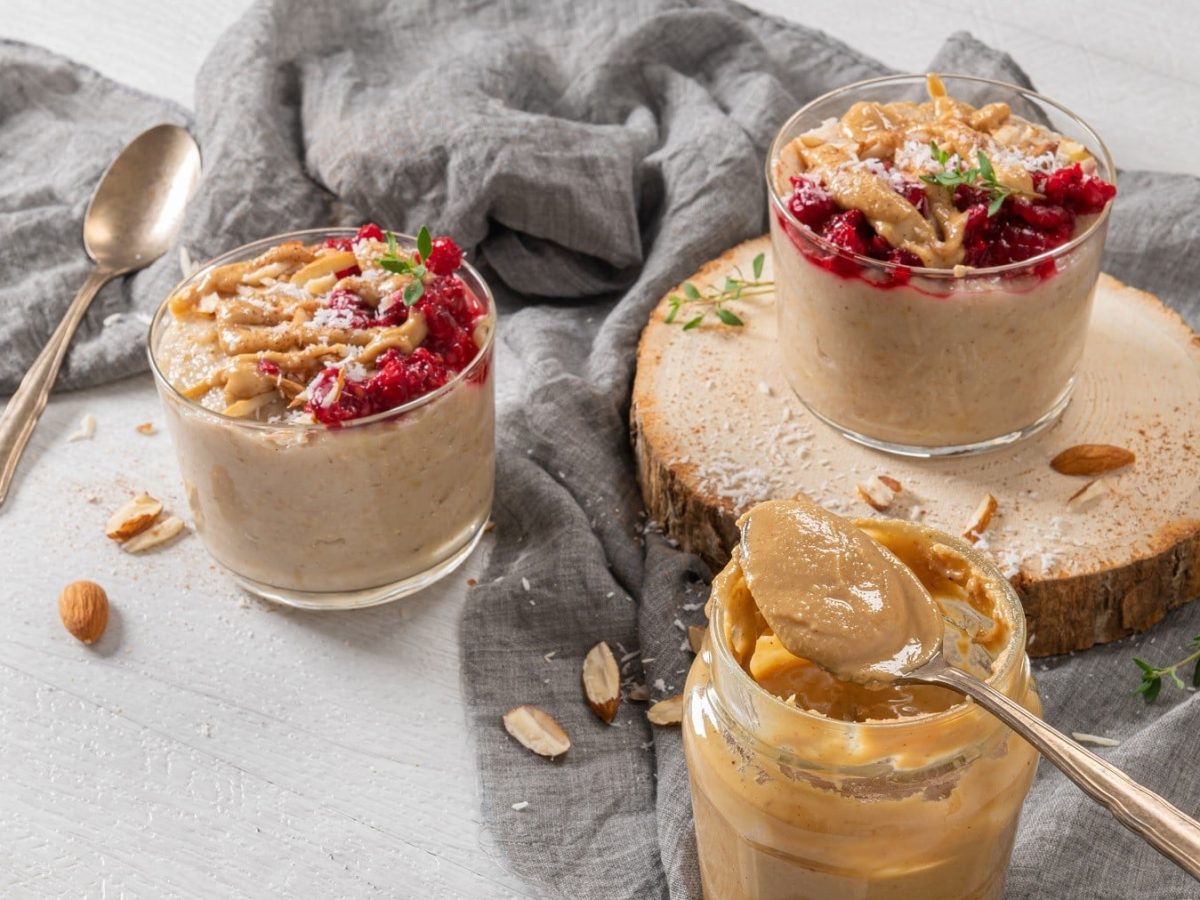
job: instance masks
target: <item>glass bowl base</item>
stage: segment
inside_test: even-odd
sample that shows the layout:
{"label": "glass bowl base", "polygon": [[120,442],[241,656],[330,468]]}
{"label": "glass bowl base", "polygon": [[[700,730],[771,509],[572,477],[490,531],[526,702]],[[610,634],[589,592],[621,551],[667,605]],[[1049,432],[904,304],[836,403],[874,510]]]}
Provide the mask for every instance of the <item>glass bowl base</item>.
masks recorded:
{"label": "glass bowl base", "polygon": [[401,580],[383,585],[354,591],[328,591],[310,592],[287,589],[261,583],[226,569],[240,587],[259,598],[291,607],[310,610],[345,610],[363,608],[385,604],[413,594],[432,585],[461,566],[479,543],[486,529],[486,516],[468,540],[455,552],[432,567]]}
{"label": "glass bowl base", "polygon": [[1074,384],[1073,379],[1055,403],[1040,419],[1022,429],[973,443],[945,446],[931,446],[909,445],[880,440],[851,430],[826,417],[806,403],[805,408],[815,417],[849,440],[872,449],[902,457],[931,459],[981,454],[1006,447],[1028,438],[1054,423],[1062,414],[1069,404]]}

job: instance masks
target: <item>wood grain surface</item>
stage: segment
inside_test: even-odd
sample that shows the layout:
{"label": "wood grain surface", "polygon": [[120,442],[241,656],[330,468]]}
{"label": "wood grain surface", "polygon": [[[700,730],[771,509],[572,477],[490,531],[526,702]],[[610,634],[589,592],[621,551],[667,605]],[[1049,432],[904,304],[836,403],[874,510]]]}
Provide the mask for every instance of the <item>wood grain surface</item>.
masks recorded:
{"label": "wood grain surface", "polygon": [[[727,304],[746,324],[735,329],[710,319],[693,332],[666,321],[669,294],[652,316],[641,338],[631,412],[631,431],[647,513],[684,547],[721,567],[737,539],[736,518],[757,501],[802,495],[846,516],[886,515],[917,520],[957,535],[965,530],[977,505],[990,493],[999,505],[978,546],[988,551],[1022,596],[1029,622],[1029,653],[1036,656],[1080,650],[1147,629],[1173,608],[1200,594],[1200,341],[1180,318],[1152,296],[1101,275],[1087,343],[1070,406],[1057,422],[1024,442],[988,454],[943,460],[903,459],[853,444],[810,414],[784,380],[777,356],[775,297],[770,294]],[[1089,479],[1054,472],[1049,461],[1062,450],[1086,443],[1107,443],[1133,451],[1136,463],[1106,475],[1094,502],[1073,505],[1068,501]],[[735,269],[748,272],[756,255],[765,254],[770,280],[770,240],[764,236],[734,248],[701,268],[691,279],[698,285],[718,284]],[[856,490],[875,475],[895,479],[903,486],[893,506],[878,514]]]}
{"label": "wood grain surface", "polygon": [[[159,417],[152,385],[148,377],[52,399],[0,521],[0,602],[7,614],[0,632],[0,896],[7,898],[510,897],[531,894],[494,859],[479,828],[476,780],[459,691],[456,620],[479,553],[466,571],[407,605],[343,615],[280,613],[255,603],[245,608],[228,580],[213,569],[194,536],[141,560],[126,558],[98,534],[109,508],[128,488],[145,487],[183,510],[172,450],[165,434],[147,438],[132,432],[137,423]],[[1200,172],[1194,36],[1200,28],[1200,7],[1135,0],[1098,9],[1082,2],[895,0],[883,16],[871,0],[823,4],[754,0],[749,5],[820,28],[900,69],[920,69],[953,30],[964,29],[1016,56],[1043,90],[1080,112],[1105,136],[1120,166]],[[166,3],[135,0],[0,0],[0,36],[35,43],[77,59],[135,87],[191,105],[196,71],[222,30],[236,22],[249,0]],[[74,643],[59,624],[54,600],[66,581],[92,577],[107,587],[114,606],[108,636],[90,651]],[[86,411],[99,420],[94,442],[64,443]],[[507,380],[520,374],[500,351],[501,408]]]}

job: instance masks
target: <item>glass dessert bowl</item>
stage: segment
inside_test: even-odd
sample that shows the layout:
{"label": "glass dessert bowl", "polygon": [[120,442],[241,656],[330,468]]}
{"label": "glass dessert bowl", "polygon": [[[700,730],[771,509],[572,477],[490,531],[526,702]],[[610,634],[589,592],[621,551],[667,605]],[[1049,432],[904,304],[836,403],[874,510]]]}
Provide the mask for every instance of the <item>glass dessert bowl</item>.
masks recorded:
{"label": "glass dessert bowl", "polygon": [[490,513],[494,483],[494,393],[492,357],[496,312],[489,288],[448,238],[394,236],[370,224],[361,228],[299,231],[254,242],[217,257],[176,287],[157,312],[150,329],[148,353],[198,532],[210,553],[244,588],[264,598],[308,609],[351,608],[387,602],[426,587],[460,565],[480,539]]}
{"label": "glass dessert bowl", "polygon": [[1020,440],[1054,421],[1067,405],[1085,341],[1107,228],[1115,169],[1103,142],[1087,125],[1057,103],[1018,87],[975,77],[906,75],[875,79],[838,89],[806,105],[784,125],[769,151],[766,168],[777,303],[780,362],[791,386],[810,410],[851,440],[886,451],[924,457],[984,451]]}
{"label": "glass dessert bowl", "polygon": [[[790,652],[762,619],[757,588],[752,593],[743,559],[737,552],[713,583],[708,634],[688,676],[682,724],[704,895],[712,900],[848,897],[941,900],[997,900],[1001,897],[1021,808],[1036,771],[1037,753],[1030,745],[974,703],[938,686],[891,684],[869,687],[841,680]],[[967,544],[922,525],[871,518],[852,523],[896,557],[928,589],[945,623],[943,653],[952,665],[971,672],[1037,714],[1041,711],[1025,650],[1025,620],[1018,596],[993,563]]]}

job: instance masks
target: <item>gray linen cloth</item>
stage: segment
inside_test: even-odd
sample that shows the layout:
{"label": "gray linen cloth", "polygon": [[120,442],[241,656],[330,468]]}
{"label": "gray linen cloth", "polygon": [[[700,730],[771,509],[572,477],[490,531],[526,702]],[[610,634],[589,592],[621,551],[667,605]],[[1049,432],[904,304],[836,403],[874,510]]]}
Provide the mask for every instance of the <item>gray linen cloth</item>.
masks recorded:
{"label": "gray linen cloth", "polygon": [[[678,730],[650,728],[639,704],[624,703],[614,727],[602,726],[581,703],[578,670],[586,649],[603,638],[627,661],[626,674],[665,695],[680,690],[690,660],[677,624],[700,623],[709,572],[646,526],[631,463],[626,422],[636,340],[652,306],[669,287],[730,245],[766,230],[762,161],[769,141],[788,114],[817,93],[888,69],[822,34],[721,1],[611,0],[605,3],[347,0],[334,6],[275,0],[256,5],[220,41],[198,77],[196,123],[207,172],[180,241],[196,259],[283,229],[368,220],[411,231],[424,222],[456,236],[491,280],[502,308],[496,545],[483,583],[473,590],[461,624],[464,688],[481,770],[485,823],[510,864],[540,895],[594,898],[700,897],[687,784]],[[12,388],[81,278],[84,263],[74,233],[94,177],[118,145],[155,118],[183,120],[182,112],[129,92],[39,50],[0,44],[0,208],[6,240],[0,244],[1,388]],[[1163,662],[1183,653],[1200,626],[1200,607],[1181,609],[1146,637],[1037,665],[1048,720],[1065,730],[1100,733],[1123,741],[1105,755],[1194,814],[1200,807],[1200,746],[1194,739],[1195,698],[1168,688],[1153,708],[1133,696],[1135,652]],[[1007,895],[1019,898],[1196,898],[1198,886],[1109,819],[1050,767],[1043,764],[1022,821]],[[1154,291],[1196,323],[1200,258],[1189,252],[1200,235],[1200,180],[1184,176],[1123,172],[1110,235],[1107,269],[1133,284]],[[176,279],[178,262],[171,257],[112,291],[90,316],[70,361],[68,385],[97,383],[142,367],[139,328],[103,324],[110,312],[149,313]],[[575,741],[566,759],[552,764],[520,749],[499,727],[502,712],[527,701],[558,716]],[[931,66],[1029,83],[1009,57],[956,33]]]}

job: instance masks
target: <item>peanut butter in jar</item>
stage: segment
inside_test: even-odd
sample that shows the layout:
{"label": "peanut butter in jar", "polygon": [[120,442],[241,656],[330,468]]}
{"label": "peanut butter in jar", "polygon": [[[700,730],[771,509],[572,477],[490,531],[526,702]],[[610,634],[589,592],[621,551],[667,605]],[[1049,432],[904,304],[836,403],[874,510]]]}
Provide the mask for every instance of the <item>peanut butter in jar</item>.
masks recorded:
{"label": "peanut butter in jar", "polygon": [[[995,719],[953,692],[934,686],[886,683],[867,686],[843,681],[788,651],[764,621],[747,586],[740,549],[713,584],[709,636],[688,677],[683,725],[704,893],[708,900],[795,898],[870,898],[874,900],[983,900],[1001,897],[1020,810],[1036,770],[1036,751]],[[861,519],[855,524],[899,559],[929,591],[947,626],[942,650],[950,664],[969,670],[1035,712],[1041,711],[1024,648],[1025,628],[1020,601],[996,567],[967,545],[938,531],[906,522]]]}

